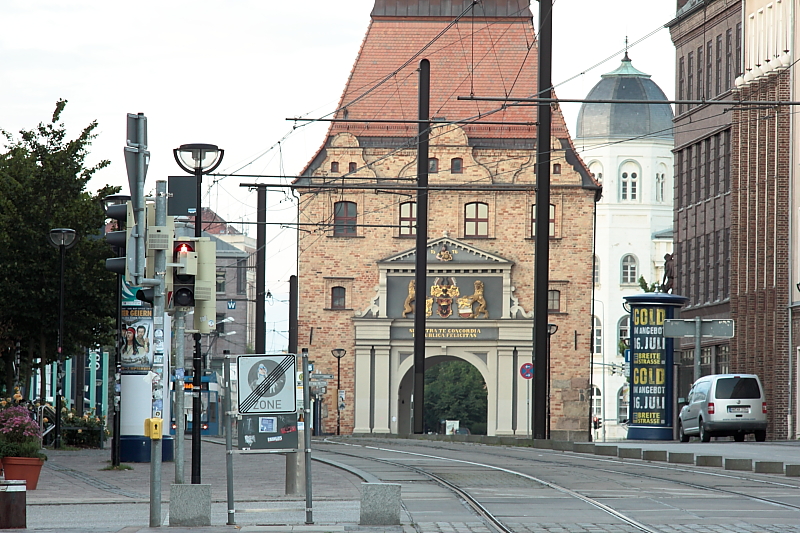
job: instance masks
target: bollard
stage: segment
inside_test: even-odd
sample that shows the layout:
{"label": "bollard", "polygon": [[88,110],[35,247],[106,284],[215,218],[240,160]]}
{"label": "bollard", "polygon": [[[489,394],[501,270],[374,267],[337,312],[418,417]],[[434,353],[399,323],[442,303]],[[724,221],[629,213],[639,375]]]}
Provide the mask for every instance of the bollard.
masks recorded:
{"label": "bollard", "polygon": [[361,492],[360,525],[400,525],[401,498],[401,485],[390,483],[361,483]]}
{"label": "bollard", "polygon": [[26,528],[26,482],[23,480],[0,480],[0,529],[22,528]]}

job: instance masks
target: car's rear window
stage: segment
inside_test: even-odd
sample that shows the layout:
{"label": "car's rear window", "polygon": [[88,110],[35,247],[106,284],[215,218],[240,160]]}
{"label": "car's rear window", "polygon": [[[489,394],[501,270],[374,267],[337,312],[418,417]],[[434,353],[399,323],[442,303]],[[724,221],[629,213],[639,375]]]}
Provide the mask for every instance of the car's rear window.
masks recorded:
{"label": "car's rear window", "polygon": [[717,381],[715,396],[718,399],[757,399],[761,396],[757,380],[753,378],[730,377],[732,378],[722,378]]}

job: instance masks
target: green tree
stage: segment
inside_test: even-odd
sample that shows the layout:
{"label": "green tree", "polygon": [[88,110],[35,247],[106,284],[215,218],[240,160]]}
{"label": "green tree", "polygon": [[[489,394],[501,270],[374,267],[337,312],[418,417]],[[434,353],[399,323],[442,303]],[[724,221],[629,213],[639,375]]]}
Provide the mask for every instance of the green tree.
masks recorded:
{"label": "green tree", "polygon": [[76,229],[78,243],[66,252],[65,271],[64,355],[66,359],[83,349],[112,341],[114,311],[115,275],[105,270],[104,259],[111,256],[111,250],[102,237],[105,217],[100,199],[120,189],[106,185],[93,195],[84,190],[92,175],[110,163],[105,160],[89,168],[85,163],[97,123],[93,122],[74,139],[67,138],[66,126],[59,120],[67,101],[59,100],[51,121],[41,123],[34,129],[21,131],[18,138],[2,129],[3,145],[0,152],[0,288],[0,371],[5,378],[0,386],[8,391],[14,382],[10,366],[17,346],[21,353],[21,375],[23,379],[31,375],[33,358],[40,357],[43,365],[56,359],[58,324],[60,256],[58,249],[50,245],[49,229],[63,227]]}
{"label": "green tree", "polygon": [[467,427],[475,434],[486,434],[488,400],[486,387],[482,375],[474,366],[464,361],[447,361],[425,370],[425,420],[426,430],[437,431],[440,420],[460,420],[460,427]]}
{"label": "green tree", "polygon": [[654,283],[648,284],[644,277],[640,275],[638,282],[643,292],[648,293],[652,293],[660,290],[660,286],[658,283]]}

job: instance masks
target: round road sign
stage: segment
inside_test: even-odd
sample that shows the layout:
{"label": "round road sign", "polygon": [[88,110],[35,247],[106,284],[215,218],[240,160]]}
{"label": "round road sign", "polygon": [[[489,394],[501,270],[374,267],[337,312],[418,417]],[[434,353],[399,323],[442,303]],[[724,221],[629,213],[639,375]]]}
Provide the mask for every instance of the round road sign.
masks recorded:
{"label": "round road sign", "polygon": [[533,363],[524,363],[520,368],[520,372],[521,376],[525,379],[532,379],[534,372]]}

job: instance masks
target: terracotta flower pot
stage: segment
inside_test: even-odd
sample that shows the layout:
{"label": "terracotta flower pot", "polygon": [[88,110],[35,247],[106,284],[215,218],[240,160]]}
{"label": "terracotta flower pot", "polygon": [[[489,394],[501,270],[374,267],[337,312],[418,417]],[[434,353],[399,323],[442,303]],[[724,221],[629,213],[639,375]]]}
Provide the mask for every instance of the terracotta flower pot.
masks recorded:
{"label": "terracotta flower pot", "polygon": [[44,463],[43,459],[23,457],[4,457],[2,460],[6,480],[22,480],[26,481],[27,490],[35,490],[37,486],[41,469]]}

